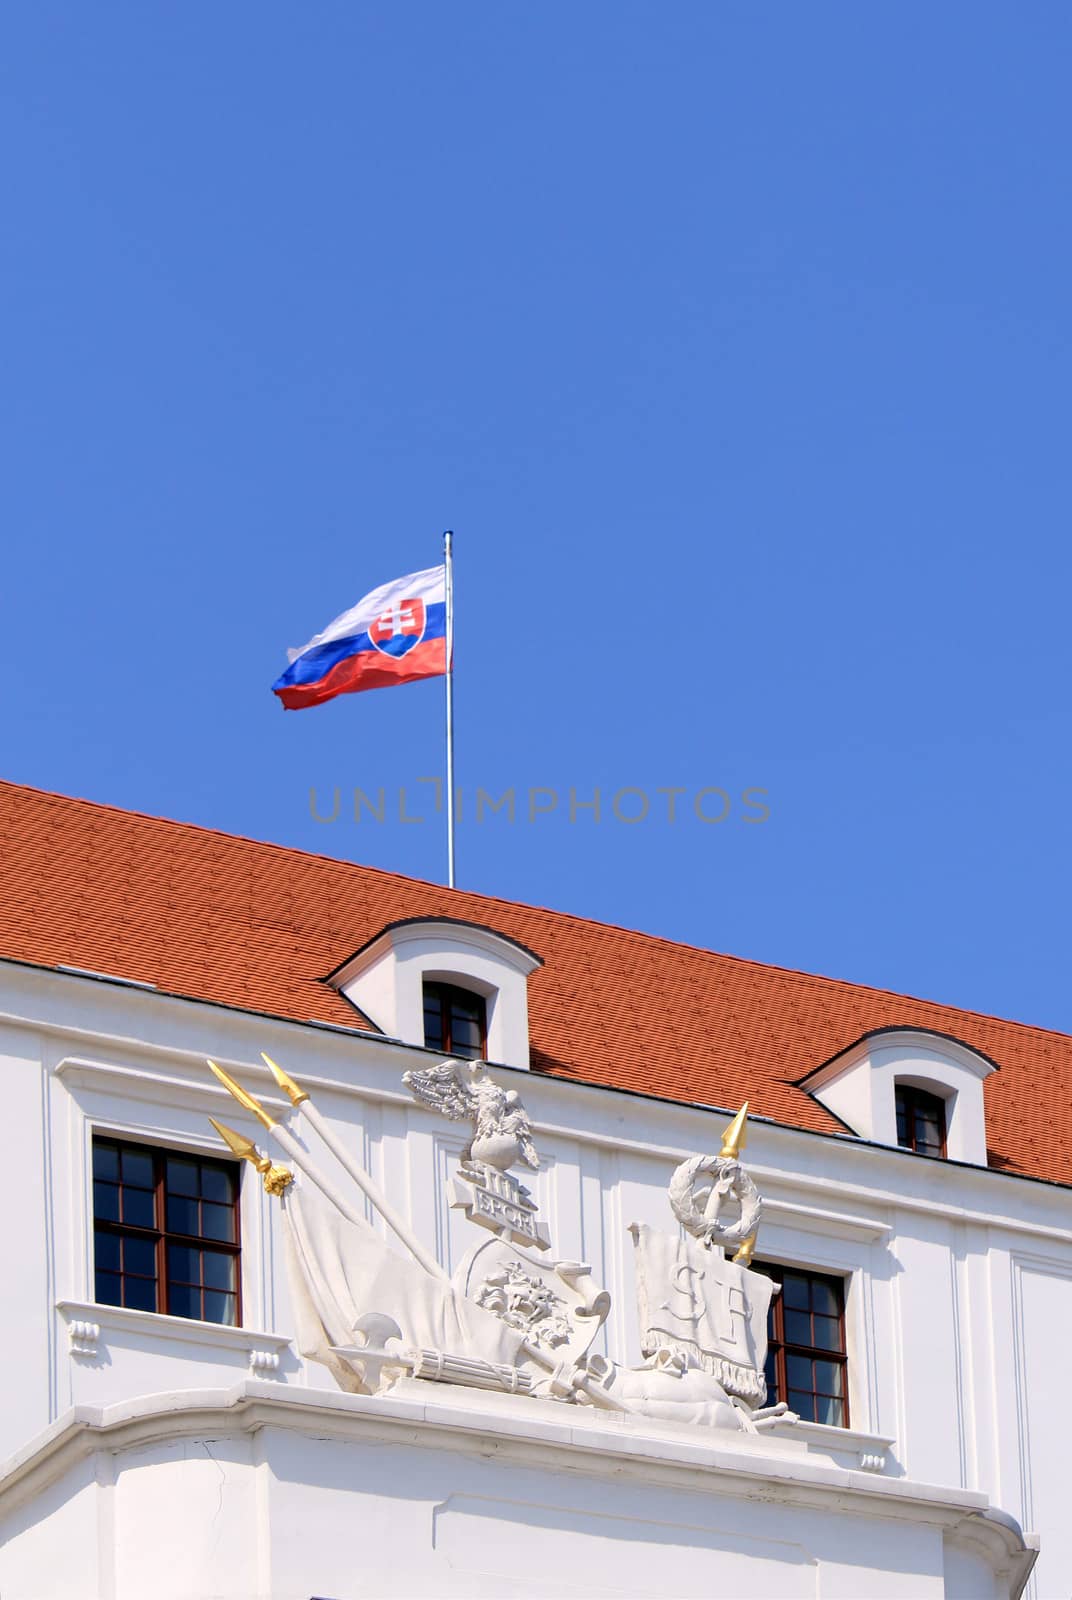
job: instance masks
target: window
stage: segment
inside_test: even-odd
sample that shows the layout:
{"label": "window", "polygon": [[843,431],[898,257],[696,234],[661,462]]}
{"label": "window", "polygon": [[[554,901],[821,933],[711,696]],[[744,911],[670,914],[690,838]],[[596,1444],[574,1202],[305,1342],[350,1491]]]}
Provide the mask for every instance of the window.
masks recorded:
{"label": "window", "polygon": [[426,1047],[457,1057],[468,1059],[484,1059],[486,1046],[486,1010],[484,998],[474,992],[441,982],[426,982],[423,987],[424,1021],[424,1038]]}
{"label": "window", "polygon": [[944,1157],[946,1153],[946,1124],[945,1103],[939,1096],[909,1085],[897,1084],[895,1092],[898,1145],[918,1153],[934,1157]]}
{"label": "window", "polygon": [[98,1302],[235,1326],[240,1323],[238,1173],[234,1163],[105,1138],[93,1139],[95,1297]]}
{"label": "window", "polygon": [[455,988],[470,1024],[453,1043],[453,1052],[529,1070],[528,979],[543,963],[532,950],[482,924],[452,919],[407,918],[390,923],[326,977],[378,1032],[398,1041],[445,1050],[443,1035],[449,1025],[433,995],[436,989]]}
{"label": "window", "polygon": [[768,1353],[765,1371],[769,1404],[784,1400],[802,1419],[837,1426],[848,1427],[847,1364],[844,1324],[844,1281],[839,1278],[776,1265],[754,1263],[754,1267],[782,1285],[771,1301],[768,1324]]}

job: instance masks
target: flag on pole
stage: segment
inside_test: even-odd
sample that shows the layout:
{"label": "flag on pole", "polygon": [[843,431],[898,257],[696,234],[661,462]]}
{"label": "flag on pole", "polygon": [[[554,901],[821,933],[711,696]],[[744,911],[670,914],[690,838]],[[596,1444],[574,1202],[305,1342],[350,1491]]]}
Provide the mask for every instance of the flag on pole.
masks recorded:
{"label": "flag on pole", "polygon": [[393,580],[370,592],[299,649],[288,651],[289,666],[271,687],[286,709],[300,709],[325,702],[341,694],[391,686],[447,673],[446,567],[442,565]]}

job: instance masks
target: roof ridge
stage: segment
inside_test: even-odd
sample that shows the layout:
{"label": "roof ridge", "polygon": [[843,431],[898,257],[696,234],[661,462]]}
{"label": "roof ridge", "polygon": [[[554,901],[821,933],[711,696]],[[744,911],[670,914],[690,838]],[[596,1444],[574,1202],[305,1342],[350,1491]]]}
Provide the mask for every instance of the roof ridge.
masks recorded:
{"label": "roof ridge", "polygon": [[185,832],[215,837],[230,843],[241,843],[262,850],[401,883],[430,888],[448,895],[469,897],[491,905],[532,912],[614,934],[754,970],[760,973],[774,973],[806,983],[828,986],[844,992],[873,995],[933,1007],[958,1016],[1069,1042],[1072,1035],[1060,1030],[875,985],[766,962],[569,911],[470,889],[451,888],[435,881],[270,840],[260,839],[208,825],[124,807],[0,778],[0,792],[31,795],[66,806],[74,806]]}

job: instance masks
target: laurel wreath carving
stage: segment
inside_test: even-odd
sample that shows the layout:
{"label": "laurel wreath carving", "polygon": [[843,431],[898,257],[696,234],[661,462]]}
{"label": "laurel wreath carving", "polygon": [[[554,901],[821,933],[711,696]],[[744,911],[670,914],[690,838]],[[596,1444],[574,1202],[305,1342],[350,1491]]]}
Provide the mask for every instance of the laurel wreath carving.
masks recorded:
{"label": "laurel wreath carving", "polygon": [[[674,1215],[687,1231],[708,1246],[715,1244],[725,1247],[742,1245],[756,1230],[762,1215],[762,1200],[752,1179],[737,1161],[717,1156],[695,1156],[678,1166],[671,1177],[668,1193]],[[697,1178],[709,1174],[715,1183],[729,1179],[727,1192],[737,1200],[742,1209],[737,1223],[725,1223],[709,1219],[697,1203],[694,1192]]]}

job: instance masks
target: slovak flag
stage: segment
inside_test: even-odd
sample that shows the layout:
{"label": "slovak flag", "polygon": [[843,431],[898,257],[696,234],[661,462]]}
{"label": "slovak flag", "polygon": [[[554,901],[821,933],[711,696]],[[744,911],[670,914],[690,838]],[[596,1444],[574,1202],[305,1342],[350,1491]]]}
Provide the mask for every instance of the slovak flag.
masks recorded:
{"label": "slovak flag", "polygon": [[288,651],[289,666],[271,687],[286,709],[299,709],[323,703],[341,694],[395,685],[444,674],[447,670],[446,614],[446,571],[442,565],[389,582],[367,594],[300,649]]}

